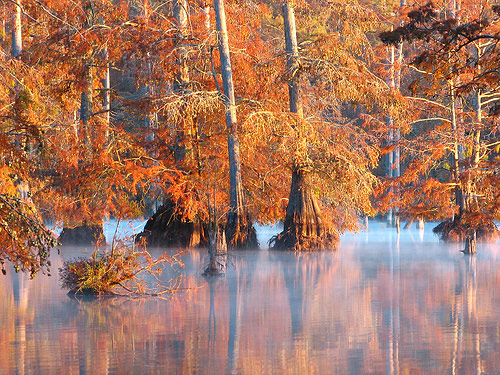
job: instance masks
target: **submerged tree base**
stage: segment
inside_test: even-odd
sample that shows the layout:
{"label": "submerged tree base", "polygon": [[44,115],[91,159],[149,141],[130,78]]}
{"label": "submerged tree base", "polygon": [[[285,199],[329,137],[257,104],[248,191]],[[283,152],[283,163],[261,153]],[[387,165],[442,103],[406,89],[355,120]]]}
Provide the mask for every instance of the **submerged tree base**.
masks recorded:
{"label": "submerged tree base", "polygon": [[229,213],[225,233],[227,240],[228,247],[232,249],[258,249],[259,245],[255,228],[254,228],[250,219],[248,216],[242,219],[243,223],[241,223],[240,219],[235,213]]}
{"label": "submerged tree base", "polygon": [[[462,242],[473,236],[479,241],[484,242],[492,242],[497,240],[500,236],[500,232],[493,221],[490,219],[478,221],[472,220],[465,215],[460,218],[457,218],[453,220],[448,220],[441,223],[433,229],[433,232],[438,235],[441,240],[448,242]],[[476,224],[470,224],[472,223],[478,223]]]}
{"label": "submerged tree base", "polygon": [[269,245],[272,250],[281,250],[304,251],[329,250],[336,250],[340,239],[337,234],[330,233],[326,233],[322,235],[306,236],[298,236],[292,231],[283,231],[269,240]]}
{"label": "submerged tree base", "polygon": [[226,237],[223,228],[218,226],[216,230],[212,230],[210,234],[209,253],[210,258],[209,263],[202,275],[206,277],[215,276],[220,276],[224,274],[226,270],[227,266],[227,258],[228,258]]}
{"label": "submerged tree base", "polygon": [[171,200],[167,200],[164,205],[160,206],[156,212],[147,222],[143,231],[136,236],[136,242],[144,239],[149,246],[157,247],[177,247],[190,248],[208,245],[208,238],[206,225],[202,223],[183,219],[176,206]]}
{"label": "submerged tree base", "polygon": [[205,277],[216,276],[221,276],[225,274],[227,266],[227,262],[228,254],[227,252],[221,251],[222,252],[217,252],[212,256],[211,254],[209,265],[205,269],[201,275]]}
{"label": "submerged tree base", "polygon": [[288,204],[284,224],[284,230],[269,241],[270,248],[276,250],[310,251],[311,250],[336,250],[340,238],[330,225],[325,222],[318,203],[317,199],[312,191],[312,186],[309,180],[309,172],[298,168],[292,171],[292,181]]}
{"label": "submerged tree base", "polygon": [[84,224],[79,226],[73,227],[64,227],[58,239],[59,242],[63,245],[80,245],[78,246],[87,245],[85,246],[96,244],[102,241],[105,239],[102,225],[92,225]]}
{"label": "submerged tree base", "polygon": [[465,254],[475,254],[477,251],[477,241],[475,233],[474,235],[468,236],[466,239],[465,244],[465,248],[461,251]]}

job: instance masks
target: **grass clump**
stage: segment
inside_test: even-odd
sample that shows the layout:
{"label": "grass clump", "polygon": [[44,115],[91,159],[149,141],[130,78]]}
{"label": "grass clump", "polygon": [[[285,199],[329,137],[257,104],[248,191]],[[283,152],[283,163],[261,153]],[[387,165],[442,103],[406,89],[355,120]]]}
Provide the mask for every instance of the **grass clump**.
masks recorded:
{"label": "grass clump", "polygon": [[145,295],[158,296],[168,293],[172,293],[179,288],[180,277],[164,281],[160,277],[165,266],[171,267],[175,265],[182,266],[181,262],[178,258],[179,254],[173,255],[164,254],[154,259],[146,249],[137,250],[130,246],[122,244],[118,246],[113,245],[111,250],[96,249],[89,258],[81,257],[65,261],[59,272],[62,287],[72,294],[95,295]]}

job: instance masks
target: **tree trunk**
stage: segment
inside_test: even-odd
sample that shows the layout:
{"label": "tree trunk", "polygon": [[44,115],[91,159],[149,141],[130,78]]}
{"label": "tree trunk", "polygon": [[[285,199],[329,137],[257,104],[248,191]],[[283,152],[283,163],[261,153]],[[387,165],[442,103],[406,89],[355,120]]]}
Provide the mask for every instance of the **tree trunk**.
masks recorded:
{"label": "tree trunk", "polygon": [[12,30],[12,57],[17,58],[21,52],[23,48],[22,39],[22,9],[21,0],[15,1],[14,26]]}
{"label": "tree trunk", "polygon": [[[17,0],[15,3],[14,24],[12,31],[12,57],[17,58],[20,54],[22,50],[22,8],[21,1]],[[16,189],[21,199],[30,204],[32,203],[30,196],[30,191],[28,183],[24,179],[19,179]],[[16,143],[20,143],[21,146],[30,149],[30,154],[32,148],[29,140],[28,139],[27,144],[19,139],[16,139]],[[21,88],[20,84],[16,82],[15,89],[16,94],[18,94]]]}
{"label": "tree trunk", "polygon": [[208,229],[207,225],[197,220],[192,221],[183,219],[182,214],[182,207],[178,207],[172,200],[167,198],[162,206],[161,205],[147,222],[142,232],[136,235],[136,242],[144,239],[148,246],[172,248],[176,247],[187,248],[192,248],[200,246],[206,246],[209,242],[207,231]]}
{"label": "tree trunk", "polygon": [[[453,160],[452,182],[456,184],[455,191],[455,197],[458,208],[458,214],[451,219],[441,223],[433,231],[438,234],[443,241],[465,241],[465,253],[475,253],[477,239],[484,241],[493,241],[500,237],[500,233],[491,216],[485,216],[480,219],[476,218],[481,212],[476,184],[477,174],[481,173],[480,168],[481,136],[482,120],[482,96],[479,88],[474,91],[473,108],[475,114],[472,125],[472,151],[465,164],[468,169],[463,171],[460,162],[464,157],[461,151],[462,147],[458,138],[459,130],[457,122],[456,107],[455,81],[450,81],[451,90],[452,130],[455,137]],[[472,53],[479,62],[483,46],[479,43],[471,45],[475,49]],[[478,63],[477,68],[481,73],[481,67]]]}
{"label": "tree trunk", "polygon": [[[104,240],[104,235],[102,223],[98,224],[90,224],[85,222],[76,226],[70,225],[65,225],[58,240],[63,245],[89,245],[96,244]],[[85,75],[86,87],[81,96],[80,116],[81,128],[79,133],[80,141],[86,145],[90,153],[92,149],[92,133],[90,127],[89,122],[93,109],[93,82],[92,65],[90,61],[86,61],[84,73]]]}
{"label": "tree trunk", "polygon": [[[202,223],[197,217],[192,220],[185,220],[182,214],[184,210],[183,203],[173,201],[171,197],[166,197],[163,203],[156,211],[146,224],[143,231],[137,235],[136,240],[144,238],[148,245],[154,246],[173,247],[181,246],[190,248],[209,244],[207,231],[209,227],[206,223]],[[196,121],[192,119],[193,115],[185,110],[186,106],[181,104],[180,112],[183,123],[177,124],[174,152],[174,158],[177,168],[187,173],[200,173],[200,154],[198,144],[198,132]],[[188,2],[184,0],[175,0],[173,4],[173,12],[177,30],[177,40],[178,46],[176,50],[177,55],[176,60],[177,70],[173,85],[175,93],[179,95],[185,94],[190,80],[188,63],[187,59],[188,47],[184,45],[188,30],[189,14]],[[193,156],[196,160],[198,171],[189,171],[185,163],[187,146],[193,148]]]}
{"label": "tree trunk", "polygon": [[[393,45],[389,47],[389,74],[387,78],[387,83],[391,90],[395,90],[395,51],[396,47]],[[390,182],[389,193],[392,196],[394,189],[393,183],[394,171],[394,152],[392,149],[387,155],[386,175]],[[387,120],[388,132],[388,139],[387,141],[389,146],[394,146],[394,121],[392,117],[388,116]],[[394,222],[394,210],[392,206],[393,202],[391,197],[390,206],[386,215],[386,222],[388,226],[393,226]]]}
{"label": "tree trunk", "polygon": [[411,217],[404,226],[403,229],[407,230],[411,228],[411,224],[412,225],[414,221],[414,217]]}
{"label": "tree trunk", "polygon": [[296,28],[294,10],[293,6],[289,0],[286,0],[283,7],[284,27],[287,58],[287,68],[291,77],[288,81],[289,103],[290,112],[297,114],[297,117],[303,119],[303,106],[299,78],[299,59],[298,46],[296,34]]}
{"label": "tree trunk", "polygon": [[102,224],[91,225],[91,224],[84,223],[74,227],[69,227],[65,226],[62,231],[58,239],[59,242],[63,245],[90,246],[97,244],[105,244],[105,239]]}
{"label": "tree trunk", "polygon": [[84,71],[85,87],[81,94],[80,119],[81,122],[80,137],[81,140],[83,136],[83,141],[88,148],[91,149],[91,136],[89,126],[89,121],[92,114],[93,108],[93,81],[92,66],[92,62],[87,60],[85,63]]}
{"label": "tree trunk", "polygon": [[450,83],[450,94],[451,98],[450,103],[451,117],[452,131],[454,136],[453,151],[452,176],[452,182],[456,184],[455,187],[455,200],[456,204],[459,208],[458,216],[461,217],[463,213],[464,209],[463,194],[460,181],[460,158],[458,133],[458,129],[456,103],[455,84],[452,80]]}
{"label": "tree trunk", "polygon": [[[189,70],[186,59],[187,51],[187,47],[183,45],[188,24],[188,5],[187,0],[174,0],[173,8],[174,18],[176,20],[177,34],[177,40],[179,44],[177,48],[177,57],[176,61],[177,65],[177,73],[174,82],[174,91],[180,95],[183,93],[189,81]],[[186,153],[186,148],[185,144],[186,140],[185,124],[179,124],[176,133],[176,139],[174,149],[174,159],[177,165],[181,164],[184,161]],[[186,122],[188,115],[184,114],[184,108],[181,108],[182,117]]]}
{"label": "tree trunk", "polygon": [[105,75],[103,83],[104,98],[103,99],[103,109],[105,112],[105,127],[104,136],[105,138],[104,141],[106,145],[109,141],[110,128],[111,112],[111,101],[110,103],[111,98],[110,75],[110,68],[111,64],[108,61],[108,53],[107,48],[104,49],[105,65]]}
{"label": "tree trunk", "polygon": [[220,275],[224,273],[227,265],[227,245],[225,231],[223,228],[217,225],[217,227],[209,230],[210,235],[209,244],[209,264],[202,274],[205,276],[213,276]]}
{"label": "tree trunk", "polygon": [[176,21],[177,33],[177,37],[179,44],[177,48],[177,57],[176,62],[178,66],[174,86],[174,90],[178,91],[182,90],[189,81],[189,71],[186,58],[188,50],[186,46],[182,44],[186,36],[186,32],[188,25],[188,4],[187,0],[174,0],[173,9],[174,17]]}
{"label": "tree trunk", "polygon": [[475,254],[477,251],[477,243],[476,232],[473,233],[473,234],[466,237],[465,244],[465,248],[461,251],[465,254]]}
{"label": "tree trunk", "polygon": [[[389,129],[388,140],[389,145],[393,145],[394,149],[387,154],[387,177],[391,180],[400,177],[400,149],[399,145],[400,137],[400,130],[398,126],[395,126],[394,120],[391,115],[388,118],[388,125]],[[401,86],[401,69],[403,57],[403,50],[402,52],[403,43],[400,43],[396,46],[392,45],[390,48],[389,63],[389,70],[388,85],[392,91],[399,91]],[[399,229],[399,219],[398,215],[399,211],[398,207],[392,207],[392,202],[387,214],[387,224],[390,226],[395,226]],[[404,0],[400,0],[399,14],[400,18],[399,25],[402,26],[402,10],[405,4]],[[393,183],[391,181],[390,193],[397,194],[398,192]]]}
{"label": "tree trunk", "polygon": [[322,219],[321,211],[316,198],[311,191],[311,187],[308,178],[309,173],[301,169],[297,169],[292,172],[292,182],[289,200],[284,225],[284,230],[277,236],[271,239],[272,248],[278,250],[312,250],[333,249],[338,241],[338,237],[325,231]]}
{"label": "tree trunk", "polygon": [[420,217],[418,219],[417,225],[417,229],[422,230],[424,229],[424,219]]}
{"label": "tree trunk", "polygon": [[224,92],[223,96],[226,108],[226,123],[228,131],[228,145],[230,176],[230,209],[228,216],[226,230],[227,241],[230,247],[235,248],[256,248],[258,245],[255,230],[252,226],[249,216],[244,204],[243,187],[242,188],[239,142],[234,89],[229,47],[224,6],[223,0],[214,0],[214,6],[216,18],[216,25],[219,36],[219,50]]}
{"label": "tree trunk", "polygon": [[[329,233],[325,230],[319,205],[313,193],[309,181],[309,175],[308,166],[304,164],[302,160],[295,160],[292,169],[292,180],[289,198],[284,224],[284,230],[270,240],[270,244],[273,249],[288,250],[294,250],[333,249],[338,239],[337,235]],[[293,3],[287,0],[283,6],[283,11],[288,73],[291,78],[288,80],[289,102],[290,111],[298,116],[297,126],[302,126],[301,122],[303,118],[303,108],[298,71],[299,67],[299,59]]]}
{"label": "tree trunk", "polygon": [[[95,132],[90,126],[89,121],[93,113],[93,96],[94,92],[93,85],[94,76],[92,71],[93,59],[90,58],[83,61],[84,65],[84,79],[86,84],[84,89],[81,94],[80,117],[81,127],[78,134],[80,143],[82,141],[90,153],[92,150]],[[104,240],[104,235],[102,222],[98,224],[92,223],[87,223],[84,219],[83,223],[76,225],[70,224],[68,227],[66,224],[59,238],[59,242],[64,245],[89,245],[96,244]],[[91,1],[83,3],[83,7],[87,15],[86,27],[91,27],[94,23],[96,15],[93,3]]]}

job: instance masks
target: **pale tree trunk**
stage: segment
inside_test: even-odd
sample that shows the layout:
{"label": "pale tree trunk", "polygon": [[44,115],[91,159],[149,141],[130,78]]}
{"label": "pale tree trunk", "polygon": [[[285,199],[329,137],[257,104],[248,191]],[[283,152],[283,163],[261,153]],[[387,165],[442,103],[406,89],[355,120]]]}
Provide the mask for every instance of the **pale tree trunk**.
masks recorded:
{"label": "pale tree trunk", "polygon": [[417,224],[417,228],[420,230],[423,230],[424,228],[424,219],[420,217],[419,216]]}
{"label": "pale tree trunk", "polygon": [[[284,230],[271,240],[273,249],[294,250],[304,250],[334,248],[337,238],[325,232],[320,208],[316,198],[312,191],[312,187],[310,183],[310,173],[303,160],[294,160],[292,167],[292,179],[288,205],[284,222]],[[303,106],[301,93],[299,69],[299,59],[294,10],[292,1],[285,1],[283,7],[284,28],[287,58],[288,79],[289,104],[290,112],[296,114],[297,120],[296,129],[299,134],[303,119]]]}
{"label": "pale tree trunk", "polygon": [[22,9],[21,0],[15,1],[14,26],[12,30],[12,57],[17,58],[22,51],[23,47],[22,38]]}
{"label": "pale tree trunk", "polygon": [[243,189],[241,177],[241,166],[235,98],[227,30],[224,4],[224,0],[214,0],[214,6],[216,18],[216,25],[219,36],[219,48],[224,94],[223,96],[226,108],[226,122],[228,133],[228,145],[230,176],[230,210],[228,217],[226,231],[228,245],[234,248],[256,248],[258,245],[255,231],[252,226],[244,201]]}
{"label": "pale tree trunk", "polygon": [[[188,24],[188,4],[187,0],[174,0],[173,9],[174,17],[176,21],[177,35],[178,40],[182,42],[186,35]],[[186,56],[188,51],[187,47],[181,44],[177,49],[177,62],[178,68],[174,85],[174,90],[182,90],[189,81],[189,73]]]}
{"label": "pale tree trunk", "polygon": [[[471,169],[468,175],[464,200],[464,212],[473,213],[479,210],[477,193],[476,188],[476,176],[479,171],[480,151],[481,147],[480,143],[482,122],[482,96],[481,89],[479,88],[474,92],[473,105],[475,114],[474,123],[472,154],[469,168]],[[477,235],[476,228],[470,228],[470,230],[466,233],[464,253],[471,254],[476,253],[477,241]],[[473,46],[475,49],[474,54],[478,61],[481,58],[482,46],[480,41],[478,44]],[[481,67],[478,63],[478,71],[481,72]]]}
{"label": "pale tree trunk", "polygon": [[[185,37],[188,24],[188,5],[187,0],[174,0],[173,7],[174,19],[176,20],[177,36],[179,43],[177,50],[177,57],[176,61],[177,65],[177,72],[174,83],[174,91],[181,95],[184,91],[189,81],[189,71],[187,63],[187,47],[182,44]],[[174,148],[174,158],[176,163],[179,164],[183,162],[185,157],[186,152],[185,141],[186,143],[185,123],[188,119],[188,115],[183,113],[182,118],[184,123],[178,124],[179,127],[176,132],[176,140]],[[182,107],[180,112],[184,112]]]}
{"label": "pale tree trunk", "polygon": [[[467,183],[467,196],[466,209],[469,211],[478,210],[478,200],[476,188],[476,175],[479,171],[478,169],[480,160],[481,142],[481,130],[483,121],[482,110],[482,100],[483,96],[480,87],[474,93],[473,103],[475,116],[474,121],[473,143],[470,167],[472,171],[472,178],[469,176]],[[480,41],[473,45],[474,50],[474,54],[478,61],[479,61],[482,55],[484,45]],[[477,68],[480,73],[482,73],[481,65],[478,64]]]}
{"label": "pale tree trunk", "polygon": [[453,143],[453,152],[452,175],[453,183],[455,183],[455,201],[459,208],[459,213],[458,215],[460,218],[464,210],[463,195],[462,189],[460,185],[460,159],[458,130],[457,115],[455,85],[453,80],[449,82],[450,90],[450,101],[451,123],[454,140]]}
{"label": "pale tree trunk", "polygon": [[[400,149],[399,145],[400,137],[400,131],[398,126],[395,126],[394,119],[389,115],[388,122],[389,130],[388,139],[388,143],[394,146],[394,148],[387,156],[387,177],[392,180],[392,179],[400,177]],[[399,91],[401,86],[401,69],[403,58],[403,43],[400,43],[396,46],[391,46],[389,52],[389,71],[388,84],[391,90]],[[390,207],[387,216],[387,224],[390,226],[395,225],[399,232],[400,220],[398,207]],[[400,0],[399,13],[400,18],[399,25],[402,26],[402,10],[405,5],[405,0]],[[389,191],[394,194],[394,187],[392,184]]]}
{"label": "pale tree trunk", "polygon": [[[395,90],[395,77],[394,73],[395,67],[395,46],[391,46],[389,49],[389,75],[387,79],[387,83],[391,90]],[[389,194],[393,194],[394,189],[392,180],[394,176],[394,152],[391,150],[387,155],[386,176],[391,182],[389,189]],[[388,133],[388,142],[389,146],[394,146],[394,120],[390,115],[387,119]],[[394,209],[392,206],[392,200],[391,200],[389,209],[386,215],[386,221],[388,226],[392,226],[394,223]]]}
{"label": "pale tree trunk", "polygon": [[[103,100],[104,122],[104,147],[107,147],[109,142],[111,114],[111,95],[110,76],[111,64],[109,61],[109,56],[107,44],[103,49],[102,54],[104,61],[105,66],[104,71],[104,79],[102,80],[103,90]],[[102,16],[100,18],[100,23],[104,25],[104,20]]]}
{"label": "pale tree trunk", "polygon": [[460,0],[450,0],[449,7],[450,18],[453,18],[459,20],[457,19],[459,16],[459,12],[461,8]]}
{"label": "pale tree trunk", "polygon": [[[463,189],[460,180],[460,163],[462,155],[461,151],[462,147],[461,140],[458,138],[462,131],[459,127],[457,116],[457,103],[458,99],[456,95],[456,89],[457,83],[453,78],[450,82],[451,110],[452,131],[454,135],[453,154],[453,162],[452,166],[453,170],[452,174],[454,181],[452,182],[456,183],[455,194],[455,199],[459,209],[458,219],[460,218],[464,211],[464,198]],[[457,18],[460,7],[460,0],[451,0],[450,9],[450,14],[453,18]]]}
{"label": "pale tree trunk", "polygon": [[294,73],[299,69],[298,64],[299,59],[298,46],[296,34],[296,28],[294,10],[293,6],[290,1],[285,1],[283,8],[284,26],[287,60],[287,68],[289,71],[291,77],[288,82],[289,102],[290,112],[295,113],[299,118],[303,119],[303,106],[299,79],[299,75]]}
{"label": "pale tree trunk", "polygon": [[205,30],[209,31],[211,26],[210,13],[210,6],[207,5],[203,7],[202,12],[204,16],[204,24]]}
{"label": "pale tree trunk", "polygon": [[[103,105],[103,109],[105,112],[105,134],[104,134],[106,145],[109,140],[111,117],[111,97],[110,74],[110,68],[111,64],[107,61],[106,61],[105,74],[103,85],[104,93]],[[106,60],[108,56],[107,49],[103,52],[105,53]]]}
{"label": "pale tree trunk", "polygon": [[[16,0],[14,8],[14,23],[12,31],[12,48],[11,55],[14,59],[18,57],[22,51],[23,47],[22,38],[22,9],[21,0]],[[16,188],[20,199],[31,204],[32,203],[30,195],[30,191],[28,183],[24,179],[19,179]],[[29,149],[31,149],[30,141],[28,139],[26,144],[24,140],[16,139],[16,143],[21,143],[21,146],[24,147],[28,146]],[[21,88],[20,84],[16,82],[15,89],[16,94],[18,94]]]}

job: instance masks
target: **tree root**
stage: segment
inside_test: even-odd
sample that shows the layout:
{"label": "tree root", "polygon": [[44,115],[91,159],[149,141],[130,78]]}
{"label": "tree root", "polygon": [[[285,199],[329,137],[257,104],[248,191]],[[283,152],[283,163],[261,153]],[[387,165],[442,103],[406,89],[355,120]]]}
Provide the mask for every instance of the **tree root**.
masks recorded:
{"label": "tree root", "polygon": [[297,235],[292,231],[283,231],[269,240],[269,245],[271,249],[276,250],[308,251],[323,250],[336,250],[340,239],[338,235],[333,233],[325,233],[322,235],[312,235],[308,236],[302,235]]}
{"label": "tree root", "polygon": [[449,220],[442,222],[432,230],[433,232],[438,235],[440,239],[446,242],[462,242],[471,237],[474,233],[478,241],[483,242],[492,242],[497,240],[500,236],[500,232],[493,221],[492,219],[484,220],[479,222],[471,220],[465,214],[460,218],[458,217],[453,220]]}
{"label": "tree root", "polygon": [[179,214],[176,206],[171,200],[167,200],[164,205],[160,206],[156,212],[147,222],[142,232],[136,235],[136,243],[144,239],[149,246],[168,247],[177,247],[190,248],[208,245],[207,226],[200,222],[196,221],[186,220]]}
{"label": "tree root", "polygon": [[230,249],[258,249],[259,246],[257,238],[256,232],[248,215],[243,218],[238,217],[235,213],[231,213],[228,215],[228,219],[225,232],[226,232],[227,244]]}
{"label": "tree root", "polygon": [[84,245],[89,246],[94,244],[98,244],[100,241],[104,241],[105,239],[102,225],[94,225],[84,224],[79,226],[73,227],[64,227],[58,239],[59,242],[63,245]]}

